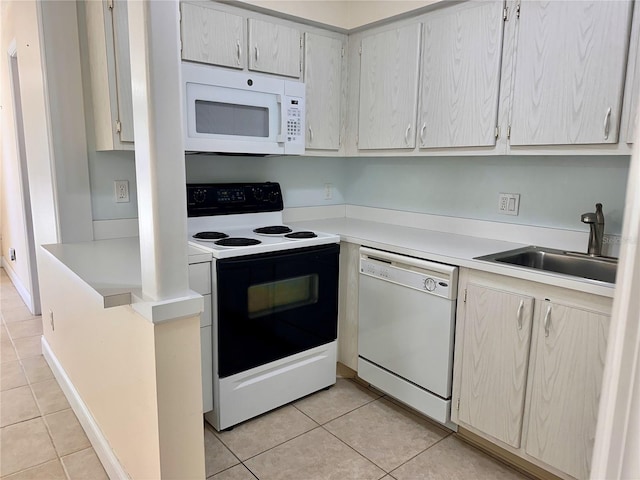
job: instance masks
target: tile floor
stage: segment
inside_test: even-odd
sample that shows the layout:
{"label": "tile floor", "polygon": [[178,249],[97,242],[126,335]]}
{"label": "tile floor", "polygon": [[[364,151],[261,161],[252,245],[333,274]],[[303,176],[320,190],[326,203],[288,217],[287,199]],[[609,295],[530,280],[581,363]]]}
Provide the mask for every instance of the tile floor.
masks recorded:
{"label": "tile floor", "polygon": [[[215,480],[329,479],[342,480],[492,479],[509,480],[526,479],[521,474],[459,440],[447,430],[416,415],[373,389],[364,387],[339,373],[338,383],[328,390],[317,393],[242,424],[229,431],[217,433],[205,422],[206,476]],[[71,479],[98,480],[108,478],[95,453],[42,355],[40,345],[41,319],[30,314],[4,271],[0,269],[1,356],[0,371],[0,477],[5,480]]]}
{"label": "tile floor", "polygon": [[356,480],[483,479],[518,480],[526,477],[461,441],[449,431],[413,413],[371,388],[367,388],[348,378],[339,378],[332,388],[317,393],[242,424],[226,432],[215,432],[209,425],[205,424],[206,476],[214,480],[264,480],[315,479]]}

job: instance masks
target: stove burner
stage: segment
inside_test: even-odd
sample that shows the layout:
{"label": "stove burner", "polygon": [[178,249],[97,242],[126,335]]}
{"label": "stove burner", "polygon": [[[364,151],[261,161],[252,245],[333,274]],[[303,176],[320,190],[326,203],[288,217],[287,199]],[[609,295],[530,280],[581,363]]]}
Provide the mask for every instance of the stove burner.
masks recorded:
{"label": "stove burner", "polygon": [[274,226],[269,226],[257,228],[252,231],[255,233],[260,234],[273,235],[284,234],[292,232],[292,229],[286,226],[282,225],[278,225]]}
{"label": "stove burner", "polygon": [[262,242],[256,239],[237,237],[229,237],[231,238],[226,238],[219,240],[215,242],[216,245],[225,246],[237,247],[241,246],[245,246],[256,245]]}
{"label": "stove burner", "polygon": [[311,231],[298,231],[296,232],[290,233],[285,235],[285,237],[293,239],[301,239],[314,238],[318,235]]}
{"label": "stove burner", "polygon": [[202,240],[215,240],[227,238],[228,236],[227,234],[220,232],[204,231],[206,232],[199,232],[193,235],[193,239],[194,238]]}

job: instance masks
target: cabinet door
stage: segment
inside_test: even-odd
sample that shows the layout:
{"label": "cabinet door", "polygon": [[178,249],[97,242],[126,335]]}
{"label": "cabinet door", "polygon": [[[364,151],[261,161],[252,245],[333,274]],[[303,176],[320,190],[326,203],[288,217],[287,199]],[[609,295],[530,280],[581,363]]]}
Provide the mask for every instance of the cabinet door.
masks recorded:
{"label": "cabinet door", "polygon": [[249,69],[254,71],[263,72],[292,77],[300,78],[301,72],[301,35],[299,30],[282,25],[249,18],[248,22],[249,36]]}
{"label": "cabinet door", "polygon": [[529,424],[525,450],[530,455],[578,479],[588,479],[595,435],[610,316],[545,301],[536,325],[537,339],[534,351],[535,355],[532,371]]}
{"label": "cabinet door", "polygon": [[424,23],[423,62],[421,97],[421,106],[418,124],[419,147],[445,147],[493,146],[496,142],[495,130],[497,125],[502,45],[504,24],[503,15],[504,2],[495,0],[451,7],[427,16]]}
{"label": "cabinet door", "polygon": [[359,110],[358,149],[382,149],[415,148],[415,126],[417,105],[419,54],[421,24],[414,24],[364,37],[361,44],[360,98]]}
{"label": "cabinet door", "polygon": [[246,52],[246,47],[244,29],[244,19],[240,16],[193,4],[181,3],[181,19],[182,59],[187,60],[241,69],[244,67],[244,61],[243,52]]}
{"label": "cabinet door", "polygon": [[112,7],[115,57],[116,79],[118,114],[120,141],[125,142],[134,142],[134,137],[132,96],[130,52],[129,45],[128,10],[126,0],[119,0],[114,2]]}
{"label": "cabinet door", "polygon": [[630,27],[631,1],[614,1],[522,1],[519,19],[511,127],[510,145],[598,144],[617,143]]}
{"label": "cabinet door", "polygon": [[342,81],[343,42],[339,39],[305,32],[305,71],[306,101],[307,149],[339,150],[340,145]]}
{"label": "cabinet door", "polygon": [[533,298],[468,283],[464,325],[461,378],[458,419],[463,422],[515,448],[519,448],[522,428],[533,309]]}
{"label": "cabinet door", "polygon": [[134,138],[128,28],[128,16],[127,5],[124,0],[116,0],[111,6],[105,1],[95,1],[83,2],[85,17],[90,77],[96,150],[132,150]]}

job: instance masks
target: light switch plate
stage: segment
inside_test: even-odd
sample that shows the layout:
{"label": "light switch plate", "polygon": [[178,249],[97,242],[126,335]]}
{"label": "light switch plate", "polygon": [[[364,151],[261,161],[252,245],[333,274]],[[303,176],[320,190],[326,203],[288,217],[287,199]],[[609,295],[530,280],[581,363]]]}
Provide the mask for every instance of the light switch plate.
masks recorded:
{"label": "light switch plate", "polygon": [[514,193],[499,193],[498,208],[498,213],[507,215],[511,215],[518,216],[519,210],[520,194]]}

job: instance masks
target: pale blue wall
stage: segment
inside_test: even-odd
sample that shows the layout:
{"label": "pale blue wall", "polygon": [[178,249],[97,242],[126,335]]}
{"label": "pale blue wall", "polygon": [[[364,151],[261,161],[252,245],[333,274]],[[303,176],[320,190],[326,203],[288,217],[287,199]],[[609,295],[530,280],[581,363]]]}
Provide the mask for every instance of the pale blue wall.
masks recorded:
{"label": "pale blue wall", "polygon": [[[285,206],[290,207],[343,204],[345,200],[345,159],[337,158],[299,157],[295,156],[279,157],[253,157],[202,155],[187,155],[186,160],[187,181],[191,183],[204,182],[251,182],[274,181],[281,184]],[[325,200],[324,186],[327,182],[333,185],[333,199]]]}
{"label": "pale blue wall", "polygon": [[[587,230],[579,221],[580,214],[594,209],[595,202],[603,202],[607,233],[620,234],[629,162],[629,156],[569,157],[565,156],[545,157],[404,157],[350,158],[288,157],[246,157],[203,155],[187,155],[186,160],[187,182],[277,181],[281,183],[286,207],[328,205],[344,203],[450,216],[579,230]],[[135,200],[135,167],[132,153],[100,152],[90,156],[90,169],[94,219],[134,218],[138,215]],[[505,216],[497,213],[498,192],[520,193],[520,216]],[[132,204],[117,204],[113,202],[113,182],[117,179],[130,179]],[[334,184],[333,200],[324,200],[324,183]]]}
{"label": "pale blue wall", "polygon": [[[134,152],[97,152],[89,150],[89,169],[93,219],[98,220],[137,218],[137,196]],[[129,180],[130,202],[126,203],[115,203],[114,180]]]}
{"label": "pale blue wall", "polygon": [[[580,214],[595,210],[595,203],[602,202],[606,223],[605,232],[616,234],[621,232],[629,160],[628,156],[573,157],[566,156],[445,157],[349,158],[345,163],[348,188],[345,201],[351,204],[477,219],[579,230],[587,230],[580,222]],[[497,214],[498,192],[520,193],[520,211],[518,217]]]}

